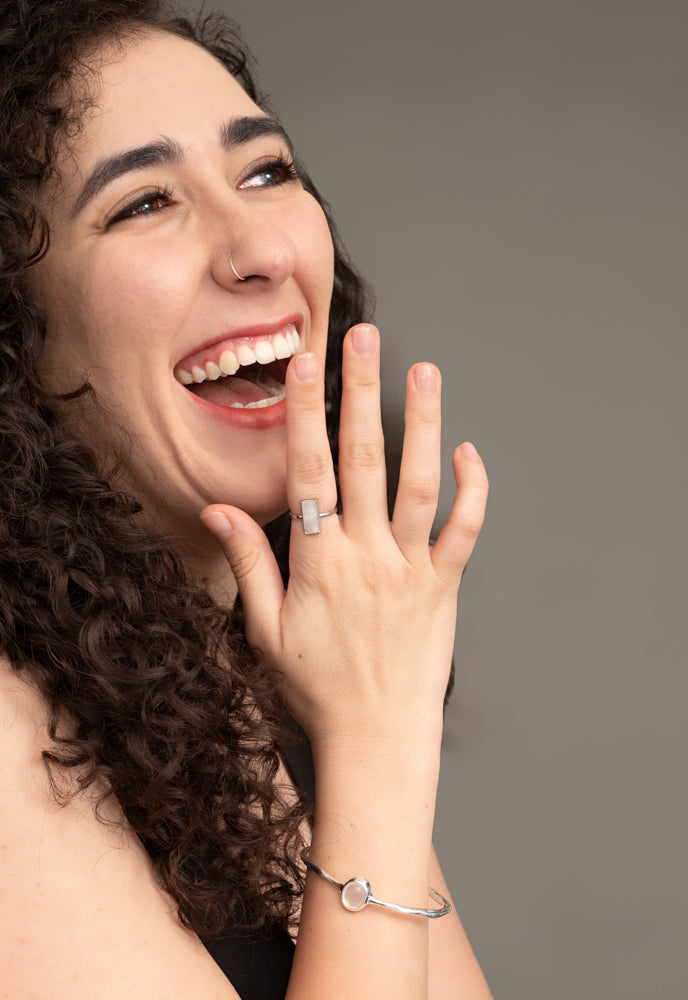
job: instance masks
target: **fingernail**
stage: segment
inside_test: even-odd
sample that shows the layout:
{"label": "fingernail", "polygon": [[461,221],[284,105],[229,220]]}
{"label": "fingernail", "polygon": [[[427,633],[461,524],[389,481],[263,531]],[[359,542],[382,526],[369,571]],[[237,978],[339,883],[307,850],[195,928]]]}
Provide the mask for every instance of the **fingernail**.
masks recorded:
{"label": "fingernail", "polygon": [[377,345],[377,330],[373,327],[368,325],[356,326],[352,331],[352,341],[355,352],[360,355],[371,355],[375,353]]}
{"label": "fingernail", "polygon": [[319,372],[319,363],[317,355],[310,353],[296,355],[294,362],[297,376],[300,381],[304,383],[312,383],[317,379]]}
{"label": "fingernail", "polygon": [[216,538],[220,542],[224,541],[231,536],[233,530],[230,522],[224,513],[217,511],[208,511],[200,515],[201,520],[206,527]]}
{"label": "fingernail", "polygon": [[477,462],[481,461],[479,453],[473,444],[469,442],[464,442],[460,448],[462,456],[472,461]]}
{"label": "fingernail", "polygon": [[414,376],[417,389],[424,394],[430,394],[436,391],[438,384],[438,377],[439,373],[436,367],[430,364],[422,364],[415,367]]}

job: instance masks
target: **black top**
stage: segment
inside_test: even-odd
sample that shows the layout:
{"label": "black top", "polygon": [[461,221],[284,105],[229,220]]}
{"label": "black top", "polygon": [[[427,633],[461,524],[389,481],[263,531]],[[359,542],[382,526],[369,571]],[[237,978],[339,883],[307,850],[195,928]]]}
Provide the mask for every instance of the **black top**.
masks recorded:
{"label": "black top", "polygon": [[260,934],[250,934],[246,932],[228,932],[218,940],[204,942],[207,949],[230,981],[242,1000],[284,1000],[291,970],[294,946],[289,934],[280,927]]}
{"label": "black top", "polygon": [[[220,938],[202,942],[230,981],[242,1000],[284,1000],[292,965],[294,945],[288,933],[279,926],[274,925],[258,933],[239,931],[228,931]],[[314,799],[314,774],[312,756],[305,734],[301,733],[288,742],[284,750],[285,763],[294,783],[302,792],[308,804],[312,807]]]}

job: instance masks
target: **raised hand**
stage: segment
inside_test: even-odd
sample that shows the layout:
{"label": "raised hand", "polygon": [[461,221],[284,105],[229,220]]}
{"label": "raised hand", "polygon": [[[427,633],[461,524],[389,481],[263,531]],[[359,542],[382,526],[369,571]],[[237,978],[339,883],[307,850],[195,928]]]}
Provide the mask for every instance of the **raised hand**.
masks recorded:
{"label": "raised hand", "polygon": [[[452,655],[458,585],[482,523],[488,486],[483,466],[473,446],[465,443],[453,453],[457,491],[451,513],[432,549],[428,543],[438,497],[440,470],[440,374],[432,364],[416,364],[407,379],[406,424],[400,480],[392,521],[388,520],[379,385],[379,340],[376,328],[365,323],[350,330],[344,342],[340,456],[341,515],[320,518],[321,533],[306,536],[300,520],[292,521],[289,588],[285,591],[264,534],[248,515],[238,509],[214,504],[201,515],[220,540],[234,574],[245,609],[249,641],[262,650],[268,666],[284,676],[283,699],[317,747],[324,743],[388,741],[420,731],[440,733],[442,702]],[[287,374],[287,491],[290,510],[298,514],[302,499],[317,499],[321,513],[335,508],[337,492],[325,427],[322,364],[315,354],[295,357]],[[210,512],[223,513],[227,527],[223,531],[221,519],[206,517]]]}

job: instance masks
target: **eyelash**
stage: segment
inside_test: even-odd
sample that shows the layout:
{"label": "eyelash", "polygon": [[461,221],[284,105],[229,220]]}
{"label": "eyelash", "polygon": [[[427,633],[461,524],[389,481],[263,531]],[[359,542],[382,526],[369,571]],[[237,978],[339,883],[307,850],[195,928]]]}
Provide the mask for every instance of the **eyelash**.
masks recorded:
{"label": "eyelash", "polygon": [[155,209],[150,212],[144,210],[153,203],[159,201],[168,204],[172,198],[172,191],[166,187],[162,188],[156,187],[138,197],[119,211],[111,218],[107,220],[106,228],[109,228],[116,223],[140,216],[150,214],[161,209]]}
{"label": "eyelash", "polygon": [[282,179],[264,186],[277,186],[298,179],[298,173],[293,161],[281,154],[276,157],[267,158],[252,169],[249,175],[241,184],[244,185],[253,178],[263,174],[273,174],[280,170],[283,174]]}
{"label": "eyelash", "polygon": [[[106,229],[122,221],[142,216],[155,213],[168,205],[172,199],[173,193],[168,187],[161,188],[156,187],[138,197],[115,214],[106,224]],[[275,157],[267,158],[251,170],[248,176],[242,182],[241,186],[254,187],[246,182],[263,174],[272,175],[281,172],[283,177],[255,187],[277,187],[294,180],[298,179],[298,173],[293,162],[282,155]],[[156,202],[164,202],[162,206],[156,209],[145,210]]]}

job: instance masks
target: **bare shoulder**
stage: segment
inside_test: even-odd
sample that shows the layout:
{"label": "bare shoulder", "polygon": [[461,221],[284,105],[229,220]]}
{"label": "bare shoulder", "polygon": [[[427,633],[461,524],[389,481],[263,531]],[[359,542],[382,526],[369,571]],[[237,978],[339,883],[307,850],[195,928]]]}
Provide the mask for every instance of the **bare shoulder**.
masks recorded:
{"label": "bare shoulder", "polygon": [[196,937],[179,924],[173,902],[157,887],[146,854],[131,829],[101,824],[96,817],[91,796],[81,794],[62,807],[54,800],[41,752],[48,747],[47,711],[39,693],[0,656],[0,929],[0,967],[3,971],[3,996],[10,1000],[82,1000],[115,1000],[125,996],[235,1000],[237,995]]}
{"label": "bare shoulder", "polygon": [[[30,801],[38,790],[34,787],[36,775],[34,766],[36,762],[42,762],[41,751],[48,746],[47,725],[47,711],[39,694],[12,666],[5,656],[0,656],[0,794],[5,802],[7,796],[16,796],[24,802]],[[0,813],[0,830],[4,829],[4,823],[12,822],[12,818],[4,808]]]}

